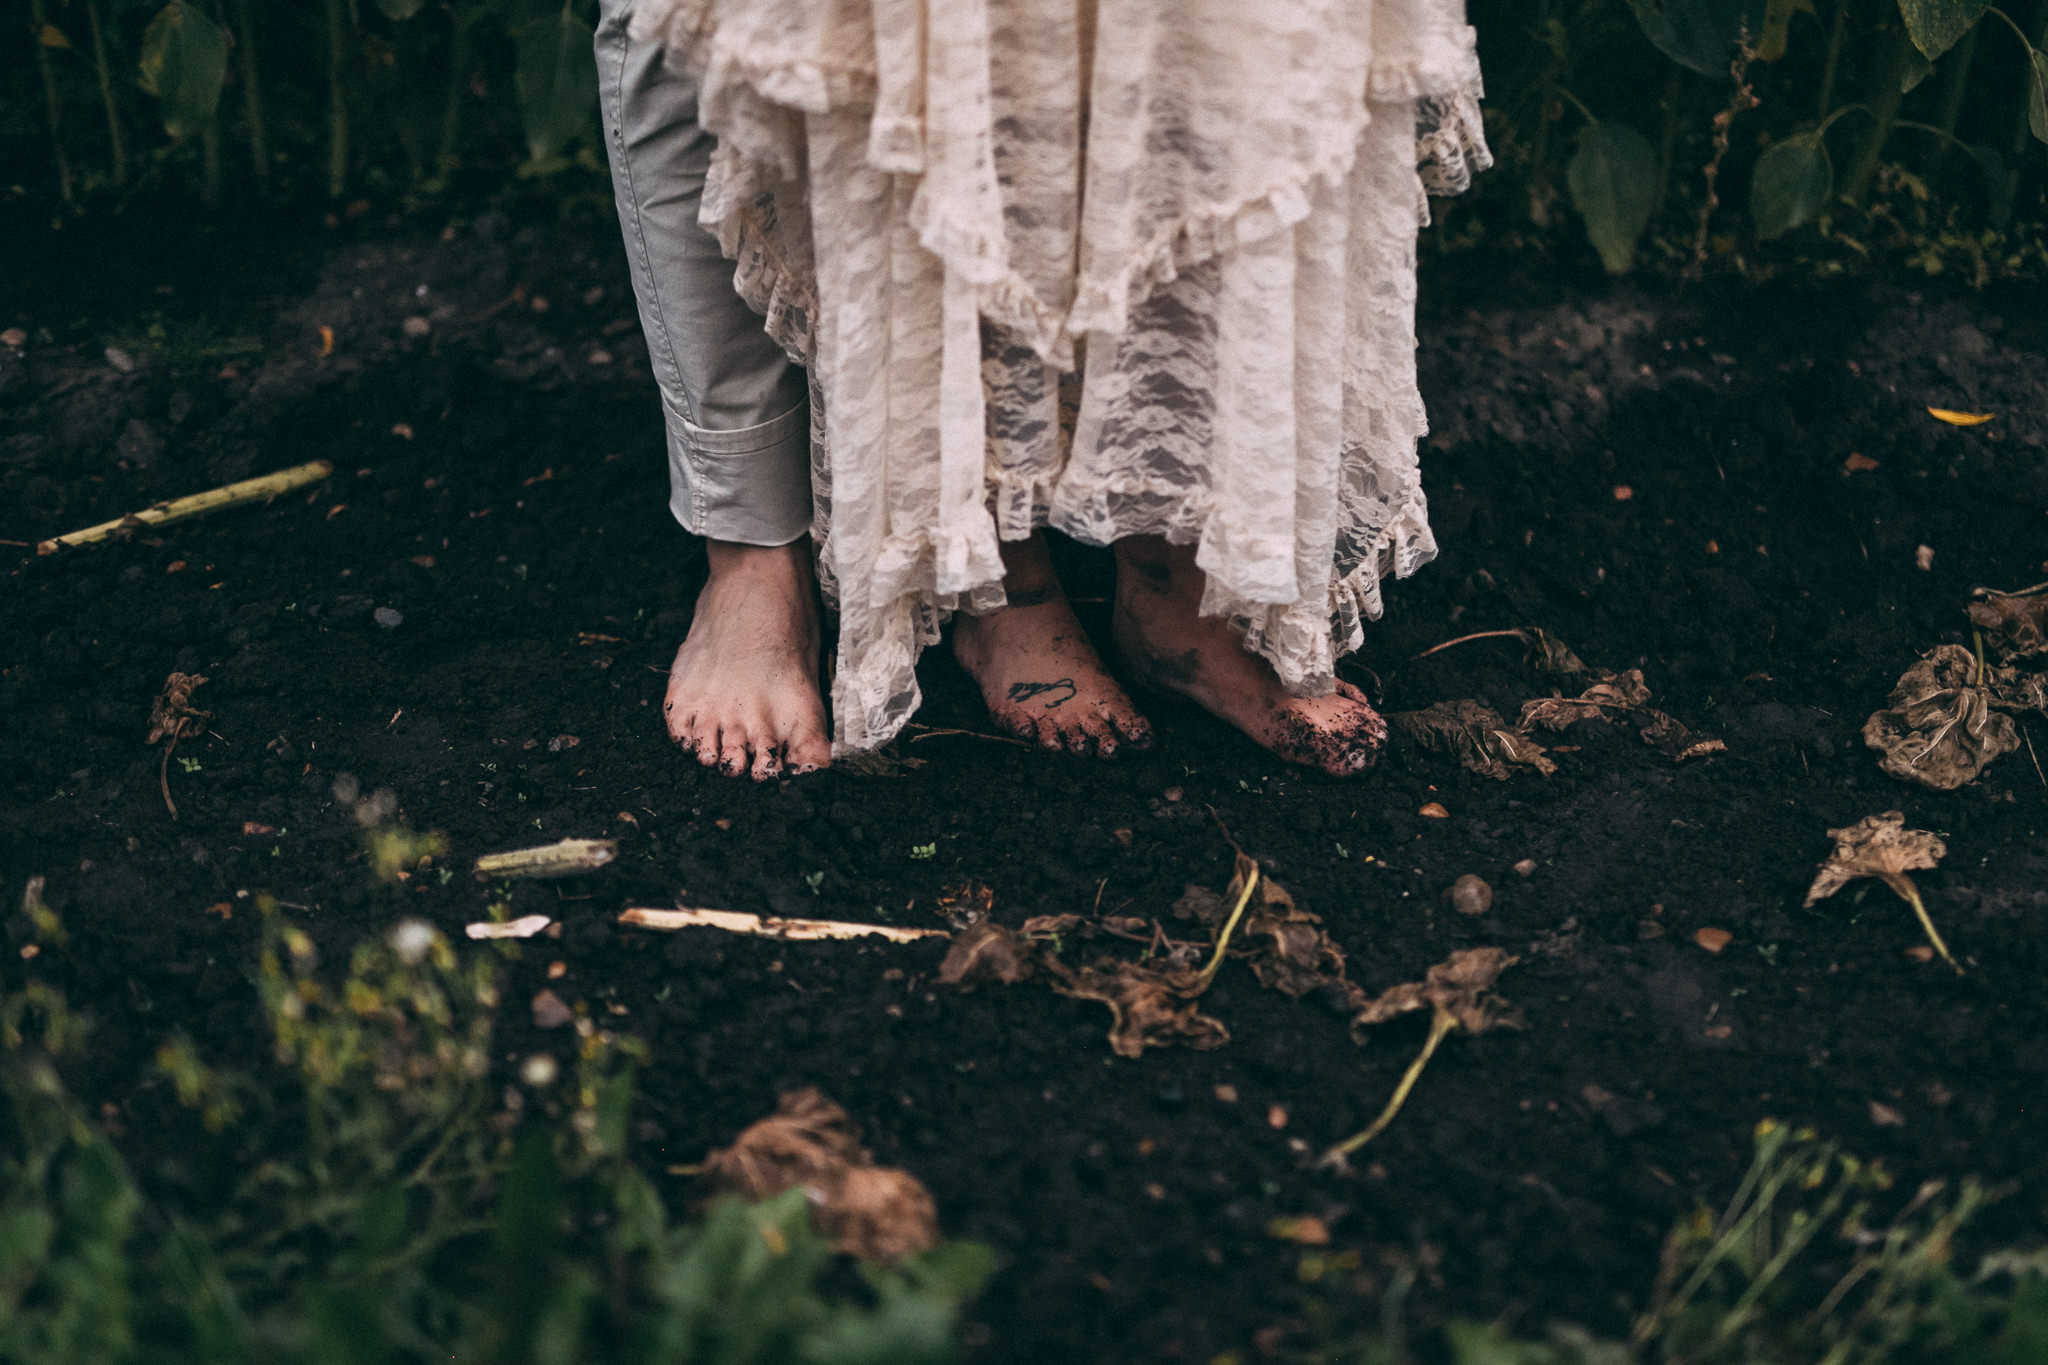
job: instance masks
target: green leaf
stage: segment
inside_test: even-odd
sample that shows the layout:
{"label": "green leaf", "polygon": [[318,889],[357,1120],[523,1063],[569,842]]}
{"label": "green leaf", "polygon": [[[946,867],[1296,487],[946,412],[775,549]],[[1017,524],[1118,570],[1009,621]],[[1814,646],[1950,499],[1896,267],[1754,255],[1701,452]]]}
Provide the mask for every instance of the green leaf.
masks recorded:
{"label": "green leaf", "polygon": [[1766,0],[1628,0],[1645,36],[1671,59],[1700,74],[1717,79],[1728,79],[1735,44],[1745,29],[1754,41],[1763,31]]}
{"label": "green leaf", "polygon": [[1824,144],[1817,132],[1791,137],[1768,148],[1757,160],[1751,184],[1750,209],[1759,240],[1770,240],[1804,224],[1816,221],[1824,212],[1833,193],[1834,181],[1832,164]]}
{"label": "green leaf", "polygon": [[396,22],[402,22],[413,17],[424,7],[425,0],[376,0],[378,9],[388,18]]}
{"label": "green leaf", "polygon": [[1566,173],[1573,205],[1585,221],[1589,236],[1609,272],[1621,274],[1631,267],[1635,245],[1648,224],[1655,191],[1657,155],[1648,140],[1631,126],[1597,121],[1582,133]]}
{"label": "green leaf", "polygon": [[1813,12],[1811,0],[1767,0],[1761,31],[1755,42],[1757,59],[1764,62],[1774,62],[1782,58],[1787,48],[1790,22],[1794,13],[1800,11]]}
{"label": "green leaf", "polygon": [[191,0],[173,0],[149,24],[142,42],[139,82],[144,90],[160,100],[165,128],[172,137],[181,139],[204,130],[214,122],[226,71],[229,44],[224,30]]}
{"label": "green leaf", "polygon": [[1899,0],[1899,6],[1913,44],[1929,61],[1939,58],[1979,21],[1990,7],[1990,0]]}
{"label": "green leaf", "polygon": [[557,156],[593,126],[598,100],[598,75],[592,56],[593,30],[566,5],[559,13],[533,19],[516,30],[517,60],[515,80],[530,158],[537,163]]}
{"label": "green leaf", "polygon": [[1916,49],[1908,51],[1905,55],[1905,64],[1900,83],[1901,93],[1909,93],[1922,83],[1932,71],[1932,63]]}

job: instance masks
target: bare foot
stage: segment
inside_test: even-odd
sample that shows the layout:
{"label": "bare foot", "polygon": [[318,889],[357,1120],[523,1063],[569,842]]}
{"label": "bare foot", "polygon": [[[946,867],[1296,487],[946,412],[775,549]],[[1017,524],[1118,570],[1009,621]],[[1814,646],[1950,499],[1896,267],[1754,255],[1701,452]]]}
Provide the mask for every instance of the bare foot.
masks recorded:
{"label": "bare foot", "polygon": [[1195,565],[1193,547],[1175,547],[1150,537],[1117,541],[1118,577],[1114,632],[1133,674],[1146,683],[1182,694],[1234,726],[1281,759],[1341,777],[1362,773],[1373,765],[1386,740],[1386,725],[1357,688],[1340,680],[1331,694],[1316,698],[1291,697],[1266,661],[1247,651],[1223,619],[1198,615],[1205,577]]}
{"label": "bare foot", "polygon": [[788,772],[807,773],[829,765],[830,747],[817,676],[819,634],[808,539],[780,547],[759,547],[712,541],[707,544],[710,576],[698,599],[690,631],[675,658],[663,704],[670,738],[704,764],[734,777],[749,772],[757,782]]}
{"label": "bare foot", "polygon": [[954,623],[953,646],[956,658],[981,687],[993,721],[999,728],[1048,749],[1113,756],[1120,748],[1145,749],[1151,744],[1151,728],[1101,664],[1058,584],[1042,536],[1002,544],[1008,607],[984,617],[960,615]]}

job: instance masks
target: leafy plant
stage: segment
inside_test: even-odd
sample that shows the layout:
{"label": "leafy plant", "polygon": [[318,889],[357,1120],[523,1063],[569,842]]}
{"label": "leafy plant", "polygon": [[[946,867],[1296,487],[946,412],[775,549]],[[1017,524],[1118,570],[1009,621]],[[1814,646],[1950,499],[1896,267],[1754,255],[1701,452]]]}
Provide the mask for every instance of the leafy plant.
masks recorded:
{"label": "leafy plant", "polygon": [[[530,1057],[513,1087],[493,1084],[489,1057],[499,989],[491,955],[462,956],[437,930],[413,920],[356,947],[339,982],[321,973],[313,943],[266,902],[257,982],[276,1059],[290,1085],[213,1071],[185,1039],[168,1040],[157,1065],[211,1137],[180,1160],[243,1173],[223,1200],[154,1188],[131,1167],[60,1076],[86,1049],[87,1029],[54,988],[34,978],[0,992],[0,1359],[63,1362],[534,1362],[575,1360],[753,1362],[935,1362],[952,1358],[956,1314],[992,1269],[986,1251],[944,1243],[891,1269],[861,1264],[862,1293],[826,1289],[835,1259],[798,1189],[758,1203],[726,1199],[699,1219],[673,1220],[657,1190],[626,1157],[633,1068],[644,1050],[583,1021],[572,1069]],[[38,899],[29,916],[42,948],[61,948],[62,927]]]}

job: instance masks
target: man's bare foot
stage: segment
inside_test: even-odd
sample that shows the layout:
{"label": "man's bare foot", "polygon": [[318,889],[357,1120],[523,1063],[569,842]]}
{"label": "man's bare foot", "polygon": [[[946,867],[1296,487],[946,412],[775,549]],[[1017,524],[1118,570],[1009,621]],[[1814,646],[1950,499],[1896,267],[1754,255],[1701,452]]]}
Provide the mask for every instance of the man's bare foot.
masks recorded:
{"label": "man's bare foot", "polygon": [[1182,694],[1234,726],[1281,759],[1343,777],[1371,768],[1386,740],[1386,725],[1357,688],[1340,680],[1330,695],[1308,699],[1289,695],[1268,663],[1245,649],[1223,619],[1198,615],[1205,577],[1195,564],[1193,550],[1146,536],[1117,542],[1118,575],[1114,633],[1133,675],[1146,683]]}
{"label": "man's bare foot", "polygon": [[1100,662],[1059,586],[1042,535],[1002,545],[1008,607],[984,617],[960,615],[954,623],[953,646],[956,658],[981,687],[993,721],[999,728],[1048,749],[1113,756],[1120,748],[1143,749],[1151,745],[1151,728]]}
{"label": "man's bare foot", "polygon": [[780,547],[759,547],[713,541],[706,544],[711,574],[698,599],[691,628],[673,663],[663,708],[669,736],[706,766],[734,776],[749,772],[757,780],[824,768],[831,760],[824,707],[817,680],[819,633],[808,539]]}

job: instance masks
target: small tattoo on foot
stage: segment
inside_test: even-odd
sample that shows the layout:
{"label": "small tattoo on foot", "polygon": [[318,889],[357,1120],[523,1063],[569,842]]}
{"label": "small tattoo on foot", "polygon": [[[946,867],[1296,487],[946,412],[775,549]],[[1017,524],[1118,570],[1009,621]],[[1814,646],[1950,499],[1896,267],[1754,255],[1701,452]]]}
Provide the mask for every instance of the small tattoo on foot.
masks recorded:
{"label": "small tattoo on foot", "polygon": [[1065,689],[1064,694],[1044,703],[1046,709],[1053,709],[1072,699],[1079,691],[1072,678],[1063,678],[1052,682],[1023,682],[1012,684],[1008,690],[1008,698],[1014,702],[1022,702]]}

